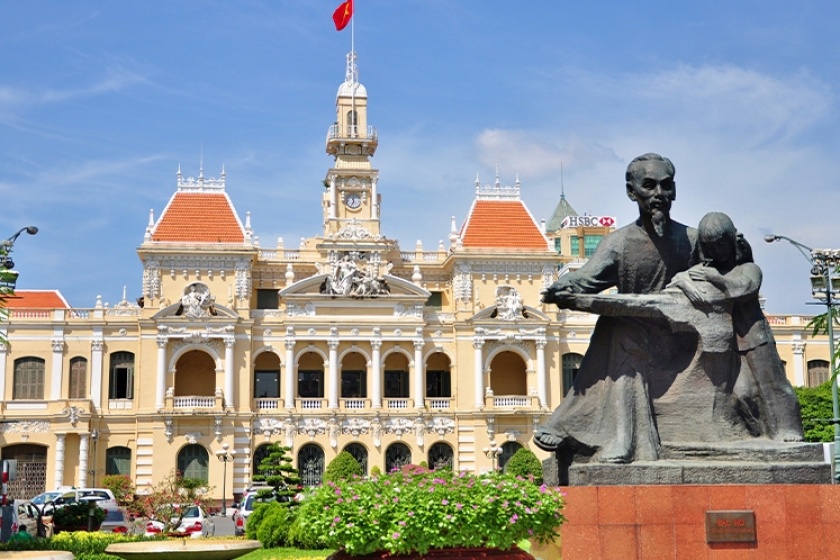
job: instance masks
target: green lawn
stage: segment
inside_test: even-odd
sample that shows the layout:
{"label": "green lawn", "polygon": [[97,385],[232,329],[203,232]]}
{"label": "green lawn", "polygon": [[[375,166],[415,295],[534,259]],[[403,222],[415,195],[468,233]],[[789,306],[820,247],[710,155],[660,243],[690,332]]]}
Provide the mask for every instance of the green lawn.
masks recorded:
{"label": "green lawn", "polygon": [[275,548],[273,549],[259,549],[241,557],[240,560],[325,560],[333,551],[329,550],[311,551],[292,548]]}

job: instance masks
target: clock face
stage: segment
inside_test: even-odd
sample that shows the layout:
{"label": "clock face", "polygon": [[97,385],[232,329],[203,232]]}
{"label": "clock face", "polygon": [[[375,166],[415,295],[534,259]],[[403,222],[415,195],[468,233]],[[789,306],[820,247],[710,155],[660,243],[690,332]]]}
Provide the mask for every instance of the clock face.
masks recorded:
{"label": "clock face", "polygon": [[348,208],[353,209],[358,209],[361,205],[361,198],[359,194],[353,193],[345,196],[344,202]]}

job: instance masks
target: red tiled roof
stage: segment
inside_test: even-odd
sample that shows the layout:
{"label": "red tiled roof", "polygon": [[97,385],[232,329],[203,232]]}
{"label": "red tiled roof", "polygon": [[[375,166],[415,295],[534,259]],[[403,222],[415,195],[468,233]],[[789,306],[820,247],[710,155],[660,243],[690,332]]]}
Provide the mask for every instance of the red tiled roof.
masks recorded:
{"label": "red tiled roof", "polygon": [[69,308],[70,306],[58,290],[16,290],[14,296],[7,297],[5,301],[5,307],[12,309],[17,308],[24,308],[31,309],[35,308],[46,309]]}
{"label": "red tiled roof", "polygon": [[462,229],[461,236],[463,246],[469,248],[501,248],[539,250],[547,250],[548,246],[546,239],[530,213],[521,200],[476,200]]}
{"label": "red tiled roof", "polygon": [[245,235],[241,224],[237,217],[230,200],[225,193],[176,192],[152,231],[152,241],[159,242],[214,243],[244,243]]}

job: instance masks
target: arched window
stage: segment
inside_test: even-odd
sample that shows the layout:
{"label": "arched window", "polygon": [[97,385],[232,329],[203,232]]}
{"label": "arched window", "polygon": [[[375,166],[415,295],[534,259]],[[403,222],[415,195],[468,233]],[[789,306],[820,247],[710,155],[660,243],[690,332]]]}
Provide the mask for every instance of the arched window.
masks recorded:
{"label": "arched window", "polygon": [[386,463],[385,461],[386,472],[390,472],[399,469],[403,466],[411,463],[411,452],[408,446],[397,441],[389,446],[386,451]]}
{"label": "arched window", "polygon": [[362,469],[364,475],[368,474],[368,451],[364,446],[358,443],[349,443],[343,450],[347,452],[358,462]]}
{"label": "arched window", "polygon": [[126,447],[113,447],[106,450],[106,464],[105,475],[122,475],[131,477],[131,461],[132,453],[130,448]]}
{"label": "arched window", "polygon": [[808,382],[808,387],[816,387],[826,382],[830,379],[830,373],[829,362],[824,360],[811,360],[807,362]]}
{"label": "arched window", "polygon": [[301,356],[298,366],[298,397],[303,398],[324,398],[324,375],[323,360],[317,353],[309,352]]}
{"label": "arched window", "polygon": [[192,444],[184,447],[179,451],[177,462],[177,468],[183,478],[199,479],[206,483],[209,481],[208,466],[209,455],[207,451],[203,446],[196,444]]}
{"label": "arched window", "polygon": [[398,353],[392,353],[386,357],[384,368],[384,398],[409,398],[410,393],[409,378],[409,368],[408,359],[404,354]]}
{"label": "arched window", "polygon": [[576,353],[567,353],[562,356],[562,367],[563,395],[565,396],[571,388],[580,366],[583,356]]}
{"label": "arched window", "polygon": [[82,357],[75,357],[70,360],[69,395],[69,399],[81,399],[86,398],[87,360]]}
{"label": "arched window", "polygon": [[447,398],[451,397],[451,365],[448,356],[442,353],[435,353],[428,360],[426,372],[426,398]]}
{"label": "arched window", "polygon": [[45,361],[43,359],[34,357],[26,357],[15,360],[14,365],[13,400],[23,399],[43,400],[44,394]]}
{"label": "arched window", "polygon": [[428,464],[430,469],[437,470],[443,469],[452,470],[454,466],[454,453],[452,448],[449,444],[442,442],[438,442],[429,447],[428,458]]}
{"label": "arched window", "polygon": [[254,364],[254,398],[280,398],[280,359],[274,352],[264,352],[257,357]]}
{"label": "arched window", "polygon": [[523,447],[522,445],[517,442],[505,442],[502,446],[502,451],[498,458],[498,466],[499,470],[503,470],[506,463],[517,451]]}
{"label": "arched window", "polygon": [[342,360],[341,375],[341,390],[340,394],[341,398],[367,398],[367,380],[366,363],[364,357],[358,353],[350,353]]}
{"label": "arched window", "polygon": [[130,352],[115,352],[110,356],[109,385],[109,399],[133,399],[134,354]]}
{"label": "arched window", "polygon": [[322,484],[325,462],[324,451],[317,445],[312,443],[303,445],[298,453],[298,471],[300,475],[303,486],[308,487],[318,486]]}

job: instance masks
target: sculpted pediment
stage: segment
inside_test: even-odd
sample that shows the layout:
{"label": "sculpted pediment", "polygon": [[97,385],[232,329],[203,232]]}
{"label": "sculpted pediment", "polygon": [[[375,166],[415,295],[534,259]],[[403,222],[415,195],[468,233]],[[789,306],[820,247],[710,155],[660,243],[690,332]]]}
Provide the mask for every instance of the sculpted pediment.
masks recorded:
{"label": "sculpted pediment", "polygon": [[509,315],[509,309],[498,305],[493,305],[482,310],[469,319],[470,322],[490,322],[494,321],[505,322],[533,322],[546,323],[551,321],[550,317],[538,309],[523,304],[521,311],[515,315]]}
{"label": "sculpted pediment", "polygon": [[[362,275],[359,282],[343,284],[335,283],[335,274],[318,274],[301,280],[279,291],[281,298],[287,300],[322,298],[341,300],[383,299],[409,299],[426,301],[431,296],[431,292],[401,278],[387,274],[375,279],[368,279]],[[376,282],[371,286],[368,282]]]}

